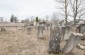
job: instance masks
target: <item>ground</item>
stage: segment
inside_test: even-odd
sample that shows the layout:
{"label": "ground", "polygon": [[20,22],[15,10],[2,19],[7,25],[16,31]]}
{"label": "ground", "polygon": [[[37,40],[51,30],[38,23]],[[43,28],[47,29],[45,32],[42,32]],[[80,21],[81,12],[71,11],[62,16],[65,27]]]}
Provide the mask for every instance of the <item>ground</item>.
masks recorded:
{"label": "ground", "polygon": [[[2,33],[0,30],[0,55],[49,55],[48,52],[48,45],[50,38],[50,32],[47,30],[44,31],[44,39],[38,39],[36,33],[37,35],[37,30],[33,28],[33,30],[28,33],[23,27],[23,29],[14,27],[12,28],[8,27],[10,28],[6,28],[6,31],[2,31]],[[72,52],[73,54],[70,54],[72,55],[74,54],[75,55],[84,55],[84,51],[77,48],[75,48]],[[65,42],[62,42],[61,45],[61,47],[63,47]],[[83,44],[85,41],[81,41]],[[60,55],[64,55],[62,54],[57,54]]]}

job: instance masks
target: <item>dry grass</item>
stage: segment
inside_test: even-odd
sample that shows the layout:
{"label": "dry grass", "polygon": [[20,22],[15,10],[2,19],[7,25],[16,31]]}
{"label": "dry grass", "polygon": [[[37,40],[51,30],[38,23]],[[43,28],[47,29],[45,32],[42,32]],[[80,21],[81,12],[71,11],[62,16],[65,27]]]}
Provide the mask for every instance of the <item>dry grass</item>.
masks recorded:
{"label": "dry grass", "polygon": [[[38,39],[36,35],[36,31],[34,28],[30,33],[29,35],[26,30],[22,29],[23,30],[19,30],[15,28],[6,28],[7,31],[3,32],[0,32],[0,55],[49,55],[47,52],[48,48],[49,38],[49,31],[45,30],[44,37],[44,39]],[[75,55],[83,55],[84,51],[83,53],[83,50],[80,50],[76,48],[72,51]],[[63,48],[65,42],[62,42],[61,44],[62,46],[61,47]],[[63,55],[61,52],[60,54],[56,54],[59,55]]]}

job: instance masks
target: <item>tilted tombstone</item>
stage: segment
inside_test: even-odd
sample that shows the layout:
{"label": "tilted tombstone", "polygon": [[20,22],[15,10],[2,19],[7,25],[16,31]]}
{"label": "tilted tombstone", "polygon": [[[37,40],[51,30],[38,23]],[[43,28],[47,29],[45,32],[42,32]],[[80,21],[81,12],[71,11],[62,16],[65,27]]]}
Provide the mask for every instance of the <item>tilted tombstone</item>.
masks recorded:
{"label": "tilted tombstone", "polygon": [[73,50],[74,46],[75,48],[83,36],[83,34],[79,33],[72,33],[70,37],[66,43],[63,49],[63,52],[65,53],[69,53]]}
{"label": "tilted tombstone", "polygon": [[51,31],[51,35],[49,43],[49,50],[48,48],[49,54],[51,53],[55,53],[53,54],[58,53],[60,52],[60,43],[61,39],[59,29],[57,26],[56,28],[54,27]]}
{"label": "tilted tombstone", "polygon": [[39,24],[37,28],[37,32],[38,38],[39,38],[43,37],[43,33],[45,29],[45,26],[43,24]]}

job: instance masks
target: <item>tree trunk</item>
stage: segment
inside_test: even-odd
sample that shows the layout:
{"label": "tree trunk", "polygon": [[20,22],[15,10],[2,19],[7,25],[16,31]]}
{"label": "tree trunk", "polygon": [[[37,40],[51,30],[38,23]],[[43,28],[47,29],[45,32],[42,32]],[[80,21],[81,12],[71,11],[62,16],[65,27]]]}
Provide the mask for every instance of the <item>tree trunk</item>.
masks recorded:
{"label": "tree trunk", "polygon": [[67,0],[65,0],[65,20],[66,24],[64,25],[67,25]]}
{"label": "tree trunk", "polygon": [[77,5],[78,7],[78,0],[76,0],[76,5],[74,6],[76,6],[74,14],[74,27],[76,24],[76,18],[78,13],[77,9],[78,11]]}
{"label": "tree trunk", "polygon": [[76,24],[76,15],[74,15],[74,27]]}

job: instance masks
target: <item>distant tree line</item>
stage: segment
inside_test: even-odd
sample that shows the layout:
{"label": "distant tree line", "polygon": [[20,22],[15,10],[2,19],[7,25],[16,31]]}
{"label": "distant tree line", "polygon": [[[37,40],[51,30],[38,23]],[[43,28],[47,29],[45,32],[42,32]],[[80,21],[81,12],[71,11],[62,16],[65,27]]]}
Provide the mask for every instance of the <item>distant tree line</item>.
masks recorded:
{"label": "distant tree line", "polygon": [[13,15],[12,15],[10,19],[10,22],[18,22],[18,18]]}

